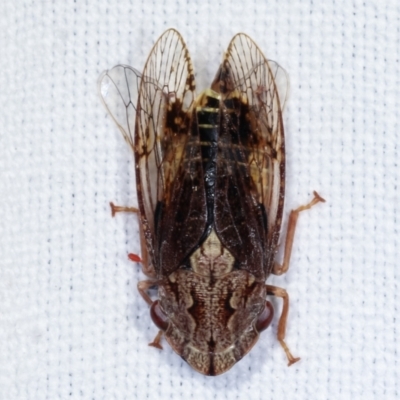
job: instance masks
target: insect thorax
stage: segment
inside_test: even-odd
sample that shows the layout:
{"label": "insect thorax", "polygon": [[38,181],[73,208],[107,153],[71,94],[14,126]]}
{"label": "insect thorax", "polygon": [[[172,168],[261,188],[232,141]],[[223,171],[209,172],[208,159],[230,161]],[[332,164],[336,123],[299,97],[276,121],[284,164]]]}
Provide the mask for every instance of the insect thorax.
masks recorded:
{"label": "insect thorax", "polygon": [[216,375],[226,371],[245,355],[257,341],[259,334],[253,324],[264,308],[265,302],[265,293],[264,284],[256,281],[255,277],[247,271],[234,269],[234,257],[221,243],[213,229],[209,236],[190,258],[191,269],[179,269],[172,273],[159,288],[160,304],[169,320],[169,326],[165,333],[166,338],[175,351],[179,354],[194,368],[203,374]]}

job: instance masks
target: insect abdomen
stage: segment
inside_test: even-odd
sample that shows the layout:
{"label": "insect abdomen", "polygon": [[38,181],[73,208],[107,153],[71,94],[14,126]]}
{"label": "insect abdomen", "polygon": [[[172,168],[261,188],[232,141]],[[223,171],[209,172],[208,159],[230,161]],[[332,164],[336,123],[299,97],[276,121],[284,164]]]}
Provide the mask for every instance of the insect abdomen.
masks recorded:
{"label": "insect abdomen", "polygon": [[215,190],[216,168],[216,161],[219,133],[220,118],[219,107],[219,95],[212,91],[207,91],[199,96],[196,109],[198,133],[200,139],[202,160],[207,206],[207,222],[205,232],[201,241],[205,240],[210,231],[214,221],[214,206]]}

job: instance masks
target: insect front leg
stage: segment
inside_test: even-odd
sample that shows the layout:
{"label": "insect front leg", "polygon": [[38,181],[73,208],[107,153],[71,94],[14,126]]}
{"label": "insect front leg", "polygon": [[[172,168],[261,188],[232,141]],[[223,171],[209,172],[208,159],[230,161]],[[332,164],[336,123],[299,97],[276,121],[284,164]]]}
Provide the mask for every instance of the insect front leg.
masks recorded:
{"label": "insect front leg", "polygon": [[[142,226],[140,223],[140,237],[142,257],[131,253],[127,256],[134,262],[138,262],[142,264],[142,270],[144,274],[152,279],[141,281],[138,282],[137,287],[139,292],[142,297],[151,308],[151,314],[157,325],[163,323],[162,319],[163,317],[159,310],[158,301],[154,302],[147,292],[151,288],[158,285],[159,283],[156,279],[156,273],[154,267],[148,262],[149,258],[143,232]],[[117,212],[128,212],[139,213],[138,209],[134,207],[129,207],[117,206],[110,202],[113,218]],[[161,340],[163,333],[160,329],[154,340],[148,345],[162,350]]]}
{"label": "insect front leg", "polygon": [[[150,307],[150,314],[153,321],[159,328],[165,328],[164,324],[166,323],[164,315],[160,308],[158,300],[153,301],[147,292],[151,288],[157,286],[162,282],[154,279],[149,280],[139,281],[137,286],[140,294]],[[149,346],[155,347],[162,350],[161,340],[163,335],[163,329],[160,329],[153,341],[149,343]]]}
{"label": "insect front leg", "polygon": [[[147,292],[149,289],[160,284],[160,281],[154,280],[146,280],[138,282],[138,290],[141,295],[145,301],[149,304],[150,308],[150,314],[153,321],[159,328],[165,328],[164,324],[166,324],[165,317],[160,308],[158,300],[154,301],[152,300]],[[161,340],[163,335],[163,329],[160,329],[153,341],[148,345],[154,347],[162,350]]]}
{"label": "insect front leg", "polygon": [[278,327],[278,332],[277,337],[281,345],[285,352],[288,359],[288,367],[301,359],[293,356],[290,351],[284,340],[286,331],[286,324],[289,308],[289,298],[288,294],[285,289],[270,285],[266,285],[267,294],[279,297],[283,299],[283,306],[281,315],[279,320]]}
{"label": "insect front leg", "polygon": [[129,212],[138,213],[139,211],[137,208],[133,207],[117,206],[113,204],[115,203],[110,202],[110,205],[112,213],[112,217],[114,217],[117,212]]}
{"label": "insect front leg", "polygon": [[154,342],[149,343],[148,345],[152,347],[159,348],[157,349],[163,350],[163,348],[161,344],[162,337],[163,335],[163,331],[161,330],[159,330],[158,334],[156,336],[153,341]]}
{"label": "insect front leg", "polygon": [[291,211],[288,224],[285,245],[283,263],[281,264],[275,262],[273,268],[272,273],[276,275],[281,275],[287,271],[289,267],[294,238],[297,222],[300,212],[304,211],[309,209],[319,202],[326,202],[316,191],[313,191],[314,196],[313,200],[309,203],[296,209]]}

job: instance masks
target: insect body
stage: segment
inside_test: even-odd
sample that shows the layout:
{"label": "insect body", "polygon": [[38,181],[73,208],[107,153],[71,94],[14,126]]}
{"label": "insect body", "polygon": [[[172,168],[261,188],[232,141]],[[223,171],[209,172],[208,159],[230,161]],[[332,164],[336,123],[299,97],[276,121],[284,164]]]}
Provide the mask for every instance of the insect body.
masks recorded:
{"label": "insect body", "polygon": [[[323,200],[317,193],[311,203],[291,212],[283,266],[275,262],[283,212],[285,165],[284,142],[280,94],[284,99],[287,85],[286,73],[276,63],[267,61],[255,43],[247,35],[239,34],[232,39],[211,87],[196,98],[193,68],[186,45],[177,31],[170,29],[159,38],[149,56],[142,74],[127,66],[118,66],[102,74],[99,81],[100,93],[107,108],[135,153],[137,186],[140,218],[143,270],[151,279],[139,283],[139,291],[151,306],[150,313],[160,331],[152,345],[159,347],[162,333],[176,352],[196,370],[207,375],[218,375],[228,370],[249,351],[256,342],[261,331],[268,327],[273,317],[273,307],[266,299],[268,294],[283,297],[284,305],[278,328],[278,338],[288,356],[289,365],[299,360],[292,356],[284,341],[288,304],[288,296],[285,290],[264,283],[271,273],[280,274],[287,271],[298,213]],[[158,286],[158,300],[153,301],[146,292],[152,286]],[[278,90],[277,81],[282,81],[283,90]]]}

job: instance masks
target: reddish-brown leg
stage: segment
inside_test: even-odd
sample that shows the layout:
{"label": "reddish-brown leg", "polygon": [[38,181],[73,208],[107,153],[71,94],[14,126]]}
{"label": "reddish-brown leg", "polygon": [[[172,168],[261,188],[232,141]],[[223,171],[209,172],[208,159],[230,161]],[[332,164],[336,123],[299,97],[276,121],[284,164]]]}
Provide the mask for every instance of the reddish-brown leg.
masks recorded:
{"label": "reddish-brown leg", "polygon": [[326,202],[318,193],[313,191],[314,196],[313,200],[309,203],[296,209],[291,211],[288,223],[286,239],[285,243],[283,263],[281,264],[275,262],[273,268],[272,273],[276,275],[281,275],[287,271],[289,267],[294,238],[298,217],[301,212],[309,209],[319,202]]}
{"label": "reddish-brown leg", "polygon": [[160,342],[161,342],[162,337],[163,333],[163,331],[159,330],[158,334],[156,336],[153,341],[147,345],[160,349],[161,350],[163,350],[163,348]]}
{"label": "reddish-brown leg", "polygon": [[288,367],[301,359],[293,356],[290,351],[284,340],[286,331],[286,324],[289,308],[289,298],[288,294],[285,289],[270,285],[266,285],[267,295],[273,295],[279,297],[283,299],[283,306],[281,315],[279,320],[278,327],[278,332],[277,337],[280,343],[286,354],[288,361]]}
{"label": "reddish-brown leg", "polygon": [[145,280],[143,281],[139,281],[137,285],[138,290],[140,294],[149,306],[151,306],[153,303],[153,299],[152,301],[150,297],[146,291],[152,287],[157,286],[158,282],[154,280]]}
{"label": "reddish-brown leg", "polygon": [[129,212],[138,213],[139,210],[137,208],[133,207],[117,206],[113,204],[115,203],[110,202],[110,205],[112,213],[112,217],[114,217],[117,212]]}
{"label": "reddish-brown leg", "polygon": [[[132,253],[128,255],[129,259],[130,259],[134,262],[138,262],[142,264],[142,270],[145,275],[153,279],[148,280],[140,281],[137,286],[140,294],[150,307],[153,303],[153,302],[147,292],[147,290],[154,286],[158,286],[158,282],[156,279],[156,273],[153,266],[149,264],[148,259],[149,261],[146,244],[144,237],[143,230],[140,223],[140,238],[142,253],[142,257]],[[117,206],[110,202],[110,203],[113,218],[117,212],[130,212],[137,213],[140,211],[134,207],[129,207]],[[155,347],[162,350],[163,348],[160,342],[162,338],[163,332],[160,330],[154,339],[149,345],[150,346]]]}
{"label": "reddish-brown leg", "polygon": [[[143,298],[148,304],[150,306],[154,303],[153,301],[150,297],[147,292],[147,290],[154,286],[157,286],[159,283],[159,281],[153,280],[144,280],[146,281],[142,281],[138,282],[138,290],[141,295]],[[159,349],[162,350],[163,348],[160,342],[162,338],[163,332],[162,330],[159,330],[159,332],[151,343],[148,345]]]}
{"label": "reddish-brown leg", "polygon": [[[153,266],[149,263],[149,259],[145,240],[141,224],[139,224],[140,238],[142,257],[136,254],[132,253],[128,254],[129,259],[134,262],[138,262],[142,264],[142,271],[147,277],[155,279],[156,277],[156,273]],[[131,207],[117,206],[110,202],[110,206],[112,211],[113,218],[117,212],[132,212],[137,214],[139,211],[136,207]]]}

